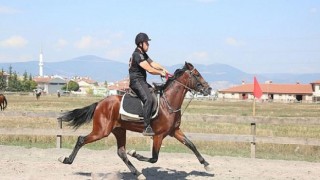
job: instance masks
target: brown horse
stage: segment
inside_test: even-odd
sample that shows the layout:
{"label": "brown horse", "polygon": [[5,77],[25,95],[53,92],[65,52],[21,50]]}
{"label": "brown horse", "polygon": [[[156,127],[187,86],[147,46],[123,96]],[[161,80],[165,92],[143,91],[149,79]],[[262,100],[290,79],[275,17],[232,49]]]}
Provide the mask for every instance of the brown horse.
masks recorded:
{"label": "brown horse", "polygon": [[[153,140],[152,157],[150,158],[145,157],[137,153],[133,150],[127,153],[130,155],[141,161],[156,163],[158,159],[159,153],[163,139],[168,136],[172,136],[192,150],[201,164],[203,164],[207,171],[211,170],[209,163],[204,159],[195,146],[185,135],[179,127],[181,122],[181,112],[180,110],[185,96],[188,91],[195,91],[200,92],[206,95],[210,94],[211,88],[198,71],[194,68],[192,64],[186,62],[182,69],[177,69],[174,74],[166,83],[163,87],[164,91],[160,99],[160,107],[158,116],[154,119],[152,121],[151,125],[155,133]],[[101,139],[108,136],[113,133],[117,141],[118,155],[124,162],[133,174],[139,179],[145,179],[144,175],[135,168],[127,158],[125,146],[126,146],[126,130],[143,133],[144,125],[143,121],[139,122],[134,122],[121,120],[121,117],[119,113],[120,103],[123,96],[110,96],[100,101],[86,107],[67,112],[57,119],[68,122],[75,128],[77,128],[84,124],[90,122],[93,118],[93,128],[91,133],[86,136],[79,136],[73,151],[69,157],[60,157],[59,161],[65,164],[72,164],[80,148],[84,145]]]}
{"label": "brown horse", "polygon": [[7,101],[6,97],[2,94],[0,94],[0,110],[3,111],[7,106]]}

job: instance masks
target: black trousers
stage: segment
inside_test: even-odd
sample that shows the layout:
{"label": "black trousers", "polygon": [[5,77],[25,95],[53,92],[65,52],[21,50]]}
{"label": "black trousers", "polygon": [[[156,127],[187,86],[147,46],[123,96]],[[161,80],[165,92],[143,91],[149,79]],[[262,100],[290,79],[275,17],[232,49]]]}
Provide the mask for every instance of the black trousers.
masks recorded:
{"label": "black trousers", "polygon": [[130,78],[130,87],[137,95],[141,100],[143,103],[143,114],[145,125],[146,126],[150,124],[150,122],[152,114],[152,107],[154,103],[154,100],[150,91],[149,87],[152,87],[143,79],[137,79],[131,80]]}

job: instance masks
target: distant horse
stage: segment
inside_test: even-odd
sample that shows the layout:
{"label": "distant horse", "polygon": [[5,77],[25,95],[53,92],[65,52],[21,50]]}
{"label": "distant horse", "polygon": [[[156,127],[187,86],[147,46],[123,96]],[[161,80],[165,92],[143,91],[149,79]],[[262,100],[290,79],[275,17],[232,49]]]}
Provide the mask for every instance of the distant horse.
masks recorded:
{"label": "distant horse", "polygon": [[41,95],[41,90],[37,90],[35,93],[36,95],[36,99],[39,100]]}
{"label": "distant horse", "polygon": [[2,94],[0,94],[0,110],[3,111],[7,106],[7,101],[6,97]]}
{"label": "distant horse", "polygon": [[[204,159],[195,146],[185,135],[179,127],[181,122],[181,112],[180,110],[185,96],[188,91],[194,91],[203,93],[205,95],[209,95],[211,92],[211,88],[198,71],[194,68],[192,64],[186,62],[182,69],[177,69],[172,77],[169,78],[163,88],[164,90],[160,99],[158,116],[152,120],[151,125],[155,133],[153,140],[152,156],[150,159],[139,154],[134,150],[127,152],[130,156],[134,157],[140,161],[144,161],[152,163],[156,163],[158,159],[159,153],[163,139],[168,136],[172,136],[192,150],[201,164],[203,164],[207,171],[211,170],[209,163]],[[113,133],[117,141],[117,153],[133,174],[139,179],[145,179],[144,175],[138,171],[128,159],[125,148],[126,144],[126,130],[142,133],[144,129],[144,121],[126,121],[122,120],[119,111],[120,106],[123,96],[116,95],[114,96],[109,96],[101,101],[85,107],[67,112],[57,119],[67,122],[75,128],[77,128],[84,124],[93,120],[93,128],[91,133],[86,136],[79,136],[75,146],[69,157],[60,157],[59,161],[65,164],[72,164],[78,152],[83,145],[96,141],[108,136]]]}

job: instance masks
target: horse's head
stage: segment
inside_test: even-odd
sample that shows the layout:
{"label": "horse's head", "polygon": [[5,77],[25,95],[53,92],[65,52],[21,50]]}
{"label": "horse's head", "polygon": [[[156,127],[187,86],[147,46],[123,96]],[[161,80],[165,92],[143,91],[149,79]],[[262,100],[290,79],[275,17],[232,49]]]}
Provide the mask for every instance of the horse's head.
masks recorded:
{"label": "horse's head", "polygon": [[177,69],[172,79],[180,79],[177,81],[179,81],[185,85],[188,89],[189,90],[194,90],[194,91],[202,93],[205,97],[206,96],[210,94],[212,89],[209,85],[204,79],[198,71],[191,63],[185,62],[185,64],[183,68],[181,69]]}
{"label": "horse's head", "polygon": [[210,95],[211,93],[212,88],[209,85],[204,79],[198,71],[191,63],[185,62],[183,69],[186,69],[185,74],[186,72],[189,76],[189,82],[190,80],[189,84],[188,82],[189,88],[201,93],[205,96]]}

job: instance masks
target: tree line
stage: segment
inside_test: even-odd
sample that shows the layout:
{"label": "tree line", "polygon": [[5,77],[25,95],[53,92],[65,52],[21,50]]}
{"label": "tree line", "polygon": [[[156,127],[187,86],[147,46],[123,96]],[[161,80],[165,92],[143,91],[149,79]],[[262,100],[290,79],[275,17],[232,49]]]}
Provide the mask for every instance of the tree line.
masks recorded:
{"label": "tree line", "polygon": [[[31,74],[29,74],[25,71],[21,79],[18,75],[15,70],[14,72],[12,66],[10,66],[9,69],[8,73],[8,77],[6,77],[5,71],[2,69],[0,73],[0,90],[2,91],[21,92],[30,92],[37,88],[37,84],[33,79]],[[70,91],[78,91],[79,89],[79,84],[76,82],[71,80],[62,87],[61,90]]]}
{"label": "tree line", "polygon": [[10,91],[15,92],[23,91],[24,92],[28,92],[32,91],[37,88],[37,83],[32,79],[32,75],[31,74],[27,75],[29,74],[25,71],[22,78],[19,78],[17,73],[14,71],[13,70],[12,66],[10,65],[7,78],[5,74],[3,68],[0,73],[0,90]]}

